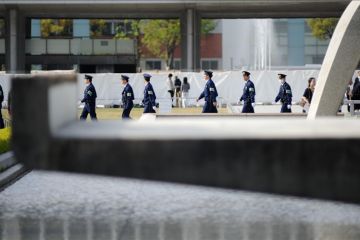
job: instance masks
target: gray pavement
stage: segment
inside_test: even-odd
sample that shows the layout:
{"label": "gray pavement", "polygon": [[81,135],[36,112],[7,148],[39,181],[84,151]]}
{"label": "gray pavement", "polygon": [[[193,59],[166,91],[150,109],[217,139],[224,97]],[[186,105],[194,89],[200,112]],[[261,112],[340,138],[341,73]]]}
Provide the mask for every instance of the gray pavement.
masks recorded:
{"label": "gray pavement", "polygon": [[8,240],[21,239],[160,239],[223,239],[245,239],[250,240],[261,239],[288,240],[324,239],[351,240],[360,239],[360,206],[332,202],[311,200],[254,193],[174,184],[169,184],[117,178],[38,171],[33,171],[0,194],[0,239]]}

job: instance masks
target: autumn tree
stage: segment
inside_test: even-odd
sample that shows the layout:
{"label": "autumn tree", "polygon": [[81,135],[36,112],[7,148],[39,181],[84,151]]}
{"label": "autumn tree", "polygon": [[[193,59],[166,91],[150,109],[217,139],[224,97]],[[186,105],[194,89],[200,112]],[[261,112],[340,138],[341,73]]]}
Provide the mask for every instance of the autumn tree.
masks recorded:
{"label": "autumn tree", "polygon": [[[168,19],[166,20],[148,20],[143,22],[142,29],[144,37],[142,38],[143,43],[151,53],[165,60],[166,66],[171,69],[173,68],[174,60],[174,55],[175,49],[179,46],[181,39],[180,24],[180,20]],[[207,34],[215,29],[216,23],[212,20],[207,19],[203,19],[201,23],[201,34]]]}
{"label": "autumn tree", "polygon": [[331,39],[335,30],[336,26],[338,22],[338,18],[314,18],[310,19],[307,19],[307,23],[311,30],[314,37],[320,40],[322,40]]}

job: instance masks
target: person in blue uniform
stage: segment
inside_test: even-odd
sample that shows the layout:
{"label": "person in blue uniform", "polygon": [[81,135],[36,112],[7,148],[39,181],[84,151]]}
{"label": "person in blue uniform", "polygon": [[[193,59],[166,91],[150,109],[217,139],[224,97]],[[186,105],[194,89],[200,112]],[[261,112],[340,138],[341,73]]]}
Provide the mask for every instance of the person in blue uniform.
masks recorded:
{"label": "person in blue uniform", "polygon": [[217,113],[217,101],[216,99],[218,95],[216,87],[212,79],[213,73],[212,71],[208,70],[204,71],[204,79],[206,83],[204,90],[196,101],[198,101],[203,98],[205,99],[205,103],[203,107],[202,113]]}
{"label": "person in blue uniform", "polygon": [[1,84],[0,86],[0,129],[6,128],[5,127],[4,121],[3,119],[1,110],[2,108],[2,104],[4,100],[4,94]]}
{"label": "person in blue uniform", "polygon": [[85,103],[82,113],[80,117],[81,120],[86,120],[86,119],[89,113],[91,118],[94,122],[95,121],[97,120],[96,111],[96,100],[97,96],[95,88],[93,84],[92,83],[92,78],[94,78],[90,75],[85,75],[85,84],[87,85],[84,91],[84,96],[82,100],[80,101],[83,103]]}
{"label": "person in blue uniform", "polygon": [[280,113],[291,113],[292,95],[291,87],[290,86],[286,81],[286,76],[288,75],[282,74],[278,74],[279,78],[279,81],[281,85],[277,97],[275,98],[275,102],[278,102],[280,99],[281,104],[282,104]]}
{"label": "person in blue uniform", "polygon": [[243,89],[243,93],[240,99],[240,103],[242,101],[244,101],[243,110],[242,108],[242,113],[254,113],[255,99],[255,93],[256,95],[254,83],[250,80],[250,72],[244,71],[243,72],[243,78],[246,83]]}
{"label": "person in blue uniform", "polygon": [[133,107],[134,94],[131,85],[127,82],[129,81],[129,77],[125,75],[121,75],[121,80],[124,87],[123,91],[122,92],[122,106],[123,108],[122,119],[130,119],[130,113]]}
{"label": "person in blue uniform", "polygon": [[144,112],[142,113],[156,113],[156,95],[152,86],[150,82],[150,80],[152,76],[150,74],[146,74],[146,73],[142,76],[144,76],[145,84],[144,94],[144,98],[142,101],[142,102],[144,106]]}

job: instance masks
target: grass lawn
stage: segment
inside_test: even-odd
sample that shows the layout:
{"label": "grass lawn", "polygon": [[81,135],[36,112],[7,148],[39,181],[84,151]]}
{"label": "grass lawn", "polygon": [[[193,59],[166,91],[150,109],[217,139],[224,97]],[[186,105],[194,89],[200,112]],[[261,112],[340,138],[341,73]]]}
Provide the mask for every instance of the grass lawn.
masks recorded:
{"label": "grass lawn", "polygon": [[[97,108],[96,110],[97,116],[99,120],[121,120],[122,109],[120,108]],[[173,108],[171,114],[200,114],[203,108],[199,107],[193,107],[191,108]],[[143,112],[143,108],[133,108],[130,115],[132,118],[136,120],[140,118]],[[218,109],[219,113],[228,113],[227,109],[225,108],[220,108]],[[80,116],[82,109],[79,109],[78,114]]]}
{"label": "grass lawn", "polygon": [[6,128],[4,129],[0,129],[0,154],[4,153],[10,150],[11,131],[11,128]]}
{"label": "grass lawn", "polygon": [[[122,109],[116,108],[96,108],[98,120],[121,120]],[[10,150],[11,134],[11,128],[8,127],[4,129],[0,129],[0,154],[4,153]],[[200,114],[203,108],[197,107],[192,108],[173,108],[171,114]],[[131,117],[136,120],[140,118],[143,112],[143,108],[134,108],[131,113]],[[218,108],[219,113],[228,113],[226,108]],[[2,110],[3,117],[8,119],[8,114],[6,110]],[[78,112],[80,116],[82,110],[80,108]]]}
{"label": "grass lawn", "polygon": [[[11,136],[11,129],[12,128],[8,127],[4,129],[0,129],[0,154],[7,152],[11,150],[10,148]],[[1,109],[2,113],[3,119],[9,119],[8,111],[5,109]]]}

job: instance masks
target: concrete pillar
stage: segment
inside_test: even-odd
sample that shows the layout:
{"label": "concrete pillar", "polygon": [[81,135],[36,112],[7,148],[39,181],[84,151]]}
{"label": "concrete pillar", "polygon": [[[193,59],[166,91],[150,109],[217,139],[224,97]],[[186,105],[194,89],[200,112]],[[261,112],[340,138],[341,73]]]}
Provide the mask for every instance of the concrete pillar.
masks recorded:
{"label": "concrete pillar", "polygon": [[352,77],[357,66],[360,60],[360,49],[358,45],[360,37],[360,1],[356,0],[353,0],[348,6],[340,19],[330,43],[322,66],[319,75],[316,89],[308,115],[308,119],[314,119],[321,117],[335,116],[342,101],[349,81]]}
{"label": "concrete pillar", "polygon": [[182,71],[196,71],[200,70],[200,48],[201,26],[201,18],[199,14],[193,9],[187,9],[182,15],[180,20],[181,24],[181,67]]}
{"label": "concrete pillar", "polygon": [[6,42],[5,40],[6,48],[6,71],[9,73],[25,73],[25,39],[26,33],[25,22],[25,18],[19,10],[15,8],[7,10],[6,19]]}

